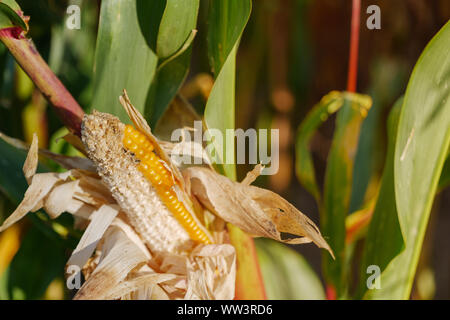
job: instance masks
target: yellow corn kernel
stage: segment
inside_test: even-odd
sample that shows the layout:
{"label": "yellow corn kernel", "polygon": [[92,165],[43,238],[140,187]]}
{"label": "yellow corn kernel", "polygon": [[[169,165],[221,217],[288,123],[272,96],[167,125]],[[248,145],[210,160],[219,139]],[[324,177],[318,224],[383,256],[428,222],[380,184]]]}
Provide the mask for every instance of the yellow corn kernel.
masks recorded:
{"label": "yellow corn kernel", "polygon": [[162,160],[153,152],[154,147],[147,137],[130,125],[126,125],[124,131],[123,144],[126,149],[134,153],[135,157],[140,161],[138,168],[142,173],[152,184],[161,200],[189,235],[192,240],[201,242],[210,245],[211,241],[204,231],[199,227],[183,203],[179,200],[174,188],[175,182],[171,173],[164,165]]}

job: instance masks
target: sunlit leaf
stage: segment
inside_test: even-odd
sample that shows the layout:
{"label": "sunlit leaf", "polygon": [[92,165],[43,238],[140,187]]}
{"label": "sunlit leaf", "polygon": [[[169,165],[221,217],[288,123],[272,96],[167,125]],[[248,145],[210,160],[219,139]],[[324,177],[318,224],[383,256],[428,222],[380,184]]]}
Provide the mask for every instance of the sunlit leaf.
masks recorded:
{"label": "sunlit leaf", "polygon": [[0,275],[0,300],[9,300],[10,298],[10,296],[8,290],[8,282],[9,272],[9,268],[8,268],[1,274]]}
{"label": "sunlit leaf", "polygon": [[158,34],[156,52],[159,58],[167,58],[176,53],[183,45],[188,38],[192,30],[195,29],[199,5],[199,0],[167,0],[167,1],[161,21]]}
{"label": "sunlit leaf", "polygon": [[280,243],[266,239],[257,239],[255,241],[268,299],[299,300],[318,300],[326,298],[320,279],[305,259],[298,253],[286,246]]}
{"label": "sunlit leaf", "polygon": [[240,38],[250,15],[252,4],[250,0],[234,1],[213,1],[209,1],[208,24],[208,51],[211,65],[213,72],[217,78],[226,61],[231,54]]}
{"label": "sunlit leaf", "polygon": [[433,201],[450,142],[450,101],[449,96],[450,74],[450,53],[449,49],[450,29],[450,23],[447,23],[431,41],[418,60],[408,85],[399,122],[395,153],[394,167],[395,189],[399,221],[405,243],[406,249],[390,263],[383,280],[392,286],[383,298],[409,298]]}
{"label": "sunlit leaf", "polygon": [[100,12],[100,22],[96,47],[94,73],[94,95],[91,107],[97,110],[110,113],[120,117],[123,122],[129,120],[120,104],[118,98],[124,88],[126,89],[139,111],[144,111],[151,83],[155,73],[158,59],[155,52],[156,40],[159,24],[164,9],[165,1],[159,0],[152,1],[138,0],[112,0],[102,1]]}
{"label": "sunlit leaf", "polygon": [[159,28],[157,40],[157,52],[159,59],[159,64],[154,78],[151,87],[144,116],[149,120],[152,127],[155,125],[177,93],[187,75],[189,69],[191,54],[191,48],[196,32],[196,27],[199,4],[199,0],[169,0],[166,5]]}
{"label": "sunlit leaf", "polygon": [[359,210],[365,205],[365,201],[370,201],[373,196],[380,179],[386,154],[385,135],[382,129],[385,125],[387,110],[398,97],[404,93],[404,84],[407,80],[408,75],[403,69],[403,65],[398,63],[390,57],[379,57],[376,61],[370,71],[372,84],[368,90],[368,94],[373,98],[373,104],[367,117],[362,124],[357,153],[355,159],[354,171],[353,175],[352,196],[350,206],[350,212]]}
{"label": "sunlit leaf", "polygon": [[348,271],[345,261],[345,221],[346,217],[349,213],[352,187],[354,160],[357,148],[361,125],[372,103],[370,97],[359,95],[347,95],[341,108],[337,113],[336,122],[336,127],[330,152],[328,158],[328,162],[325,177],[323,209],[321,213],[321,226],[324,237],[329,243],[336,256],[336,260],[333,260],[329,255],[324,256],[324,270],[326,281],[335,288],[338,296],[343,296],[346,290],[345,285],[345,278]]}
{"label": "sunlit leaf", "polygon": [[[387,286],[384,290],[384,271],[392,259],[401,252],[404,247],[404,243],[398,219],[396,204],[394,185],[394,161],[395,141],[400,113],[403,102],[403,97],[397,101],[390,114],[388,121],[388,149],[379,194],[374,212],[369,227],[365,243],[360,273],[361,273],[357,298],[361,298],[366,293],[366,298],[383,297],[383,292],[387,292],[390,290]],[[373,265],[379,267],[382,274],[382,290],[368,290],[366,282],[371,273],[367,273],[368,267]]]}
{"label": "sunlit leaf", "polygon": [[[235,78],[236,54],[240,38],[250,15],[251,9],[251,1],[247,0],[240,1],[210,1],[209,15],[208,19],[209,23],[208,36],[208,52],[215,77],[215,82],[206,105],[204,115],[206,125],[208,129],[217,129],[221,131],[224,137],[227,129],[234,129],[235,123]],[[234,143],[229,141],[227,145],[225,142],[223,147],[213,142],[216,150],[224,163],[223,167],[226,175],[232,179],[236,179],[236,175],[234,161]]]}
{"label": "sunlit leaf", "polygon": [[[251,10],[251,0],[246,0],[240,1],[209,1],[208,22],[208,53],[215,78],[215,82],[210,94],[205,108],[204,119],[207,129],[215,129],[220,131],[225,138],[227,129],[234,129],[235,123],[235,94],[236,54],[240,38],[249,18]],[[237,262],[236,297],[240,299],[265,299],[264,289],[262,284],[253,241],[250,237],[236,227],[229,225],[230,239],[236,250]],[[229,164],[224,164],[218,168],[223,168],[223,172],[231,179],[236,180],[236,170],[234,162],[234,142],[229,141],[225,147],[214,142],[214,147],[224,163],[228,160]],[[229,152],[225,157],[224,150]]]}
{"label": "sunlit leaf", "polygon": [[366,233],[374,211],[374,207],[377,199],[377,195],[369,201],[366,205],[359,210],[355,211],[348,215],[345,222],[346,228],[346,239],[345,241],[347,245],[354,243],[365,235]]}

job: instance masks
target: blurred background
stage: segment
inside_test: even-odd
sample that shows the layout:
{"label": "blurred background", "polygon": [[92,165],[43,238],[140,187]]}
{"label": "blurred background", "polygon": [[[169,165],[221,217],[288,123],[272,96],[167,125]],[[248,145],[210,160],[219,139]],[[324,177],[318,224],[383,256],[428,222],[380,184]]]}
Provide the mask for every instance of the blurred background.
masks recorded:
{"label": "blurred background", "polygon": [[[236,102],[236,128],[278,128],[280,132],[280,169],[277,175],[261,177],[257,184],[278,192],[319,224],[318,211],[314,198],[300,186],[295,175],[295,136],[297,128],[308,112],[324,95],[333,90],[346,90],[351,14],[351,0],[254,0],[251,17],[242,37],[237,59]],[[354,185],[370,190],[373,181],[380,177],[385,157],[386,145],[386,119],[392,105],[404,92],[413,67],[425,46],[450,17],[450,0],[362,0],[357,92],[371,95],[374,103],[369,113],[370,123],[376,130],[376,135],[365,141],[365,147],[375,150],[366,168],[374,178],[355,177]],[[70,30],[65,27],[66,10],[71,1],[51,0],[23,0],[18,1],[26,15],[31,16],[29,33],[39,51],[82,107],[88,108],[95,93],[92,88],[92,75],[100,1],[73,1],[81,6],[81,30]],[[65,259],[76,242],[76,231],[66,236],[67,243],[60,245],[28,218],[0,236],[0,299],[43,298],[55,299],[67,297],[62,274]],[[65,133],[62,124],[26,75],[17,65],[4,47],[0,44],[0,131],[10,136],[30,142],[33,132],[38,132],[40,146],[71,155],[77,152],[64,143],[54,141]],[[438,193],[435,200],[412,294],[413,299],[450,299],[450,252],[447,247],[450,241],[450,189]],[[180,91],[200,113],[205,104],[213,80],[207,56],[205,6],[201,2],[197,36],[194,42],[190,72]],[[314,137],[311,145],[319,185],[323,184],[326,161],[334,129],[334,117],[329,118]],[[321,252],[311,245],[292,247],[305,257],[320,276]],[[366,29],[366,8],[374,3],[381,8],[381,30]],[[0,193],[0,223],[17,205],[14,200]],[[238,168],[238,176],[241,180],[250,167],[241,164]],[[58,224],[62,225],[71,218],[63,216],[52,227],[58,234]],[[352,198],[351,207],[355,210],[362,204]],[[36,265],[32,274],[24,271],[30,264]]]}

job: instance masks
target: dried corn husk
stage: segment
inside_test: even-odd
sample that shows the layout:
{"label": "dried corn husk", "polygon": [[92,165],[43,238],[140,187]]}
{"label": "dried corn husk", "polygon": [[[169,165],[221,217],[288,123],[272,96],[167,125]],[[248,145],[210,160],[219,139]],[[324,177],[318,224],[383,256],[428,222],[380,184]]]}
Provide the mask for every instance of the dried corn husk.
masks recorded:
{"label": "dried corn husk", "polygon": [[56,173],[52,172],[46,173],[36,174],[38,162],[38,145],[37,136],[34,135],[23,169],[25,177],[30,185],[26,192],[23,200],[16,209],[4,222],[0,228],[0,232],[7,228],[21,219],[29,212],[34,212],[44,207],[51,218],[55,218],[64,212],[68,212],[83,219],[89,219],[91,214],[103,204],[110,203],[112,198],[108,190],[101,181],[99,177],[94,174],[84,170],[74,169],[61,173]]}
{"label": "dried corn husk", "polygon": [[67,263],[67,265],[77,265],[81,270],[87,262],[94,252],[99,242],[107,229],[119,212],[121,208],[116,205],[104,205],[92,213],[91,217],[91,221]]}
{"label": "dried corn husk", "polygon": [[[102,249],[102,256],[98,265],[92,274],[80,289],[74,299],[105,299],[128,274],[132,270],[141,263],[145,263],[147,259],[147,254],[140,249],[118,226],[113,226],[108,229]],[[127,255],[124,257],[124,252]]]}
{"label": "dried corn husk", "polygon": [[[287,243],[296,244],[314,242],[317,246],[327,249],[333,257],[332,251],[321,235],[319,230],[312,221],[283,198],[271,191],[248,185],[255,177],[255,173],[248,175],[244,183],[235,182],[207,168],[193,167],[186,169],[183,173],[188,180],[192,194],[196,196],[203,205],[222,219],[235,225],[252,235],[270,238]],[[295,238],[281,239],[281,232],[300,236]]]}
{"label": "dried corn husk", "polygon": [[[201,250],[202,246],[198,246],[196,251],[189,255],[168,254],[163,256],[153,257],[137,234],[126,221],[126,217],[120,215],[120,209],[108,190],[97,174],[88,171],[75,169],[62,173],[48,173],[36,174],[38,160],[37,137],[35,137],[29,151],[24,167],[24,173],[31,184],[22,202],[15,211],[0,228],[1,231],[20,219],[31,210],[46,208],[51,218],[55,218],[65,211],[69,212],[89,222],[87,228],[67,264],[68,265],[88,266],[92,269],[87,275],[87,280],[77,294],[75,299],[128,299],[132,298],[147,299],[197,299],[202,297],[201,291],[205,289],[205,284],[194,280],[198,278],[206,279],[213,290],[208,290],[210,299],[232,299],[234,295],[234,275],[235,263],[234,247],[227,245],[210,245],[206,251]],[[141,266],[147,268],[147,273],[136,273],[135,269]],[[230,270],[216,275],[211,275],[211,270]],[[95,250],[101,254],[94,260],[90,260]]]}
{"label": "dried corn husk", "polygon": [[210,245],[197,248],[192,254],[190,260],[188,260],[187,273],[188,277],[187,282],[188,286],[185,299],[207,300],[216,299],[232,299],[234,296],[234,281],[236,274],[236,263],[234,247],[225,243],[224,245]]}
{"label": "dried corn husk", "polygon": [[[28,212],[44,208],[52,219],[64,212],[72,213],[76,218],[76,225],[86,229],[78,245],[67,264],[76,265],[84,271],[86,281],[76,295],[76,299],[233,299],[236,270],[235,248],[227,243],[226,222],[231,222],[254,236],[263,236],[289,243],[302,243],[313,242],[333,253],[313,222],[285,200],[273,192],[249,185],[260,175],[262,166],[258,166],[240,183],[234,182],[208,168],[198,167],[187,168],[183,172],[173,163],[167,153],[174,149],[173,145],[162,143],[153,135],[146,121],[132,105],[125,91],[120,99],[135,126],[153,142],[156,150],[174,177],[176,192],[185,205],[195,212],[195,220],[211,234],[214,244],[197,244],[186,248],[182,251],[152,252],[137,229],[133,228],[126,210],[116,200],[117,188],[111,188],[97,172],[102,172],[98,166],[109,165],[93,159],[59,156],[38,149],[37,137],[34,136],[23,170],[29,186],[22,202],[0,228],[0,232],[17,221]],[[70,170],[63,173],[36,173],[39,152],[62,164]],[[90,155],[77,137],[64,137],[73,142],[85,154]],[[298,238],[282,239],[282,233],[295,234]],[[144,189],[139,196],[147,197]],[[145,235],[157,238],[160,234]],[[11,140],[17,147],[20,142]],[[122,153],[118,152],[116,157],[123,157]],[[121,159],[109,159],[112,163]]]}

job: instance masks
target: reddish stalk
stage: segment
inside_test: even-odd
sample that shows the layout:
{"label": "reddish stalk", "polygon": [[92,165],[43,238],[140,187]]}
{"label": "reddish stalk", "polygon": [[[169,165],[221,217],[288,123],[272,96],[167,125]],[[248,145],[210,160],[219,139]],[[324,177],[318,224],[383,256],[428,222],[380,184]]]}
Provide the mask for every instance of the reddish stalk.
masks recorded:
{"label": "reddish stalk", "polygon": [[267,298],[264,286],[263,279],[261,272],[254,242],[251,237],[237,227],[230,224],[228,224],[229,235],[231,244],[235,247],[237,260],[236,289],[235,300],[266,300]]}
{"label": "reddish stalk", "polygon": [[31,39],[25,38],[22,34],[22,30],[17,27],[0,29],[0,39],[8,49],[22,68],[28,75],[47,100],[52,104],[61,120],[73,134],[80,135],[81,125],[82,119],[84,114],[83,110],[42,58],[36,49]]}
{"label": "reddish stalk", "polygon": [[329,284],[326,288],[326,299],[329,300],[337,300],[337,298],[336,289],[332,286],[334,285]]}
{"label": "reddish stalk", "polygon": [[359,36],[360,30],[360,18],[361,4],[361,0],[353,0],[352,7],[351,33],[350,44],[350,50],[349,61],[348,74],[347,91],[352,92],[356,92],[357,81],[358,59]]}

